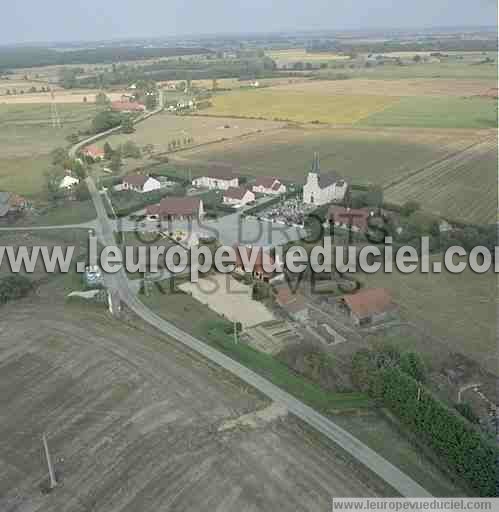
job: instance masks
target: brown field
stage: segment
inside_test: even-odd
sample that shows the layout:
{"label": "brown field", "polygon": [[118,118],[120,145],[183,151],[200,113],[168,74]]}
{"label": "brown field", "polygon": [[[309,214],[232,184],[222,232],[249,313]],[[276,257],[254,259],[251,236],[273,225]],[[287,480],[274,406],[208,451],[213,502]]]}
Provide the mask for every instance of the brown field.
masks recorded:
{"label": "brown field", "polygon": [[450,219],[481,224],[494,222],[496,217],[497,193],[497,136],[493,134],[476,143],[463,142],[463,146],[459,151],[448,158],[422,168],[416,172],[411,173],[405,178],[396,179],[394,184],[385,187],[385,197],[388,201],[401,204],[409,200],[416,200],[422,205],[424,209],[437,215],[445,216]]}
{"label": "brown field", "polygon": [[[259,510],[327,511],[332,496],[374,496],[381,490],[370,488],[367,480],[335,450],[321,443],[292,418],[275,419],[267,414],[255,424],[238,425],[238,419],[267,407],[268,403],[257,397],[229,375],[135,321],[130,325],[112,320],[102,308],[55,303],[48,288],[40,299],[30,299],[2,308],[2,318],[9,317],[9,322],[0,322],[0,375],[2,420],[0,424],[0,509],[19,512],[28,510],[64,512],[90,510],[156,512],[170,510],[200,510],[225,512]],[[42,433],[46,433],[61,485],[48,495],[43,495],[40,489],[48,479],[41,441]]]}
{"label": "brown field", "polygon": [[284,125],[280,122],[256,120],[195,116],[179,116],[166,113],[154,116],[138,125],[134,134],[114,135],[98,143],[102,146],[108,141],[113,147],[131,139],[140,146],[152,144],[156,152],[167,152],[169,143],[173,140],[182,140],[186,137],[193,137],[195,145],[211,143],[217,141],[237,139],[247,135],[270,132],[278,129]]}
{"label": "brown field", "polygon": [[[8,95],[0,95],[0,105],[19,105],[40,104],[51,103],[52,101],[51,93],[24,93],[26,94]],[[90,90],[59,90],[55,92],[55,99],[56,103],[65,104],[83,104],[86,97],[88,103],[95,103],[95,98],[98,91],[92,89]],[[110,100],[113,101],[119,100],[125,91],[114,92],[106,93]]]}
{"label": "brown field", "polygon": [[456,97],[480,95],[485,94],[491,89],[497,86],[497,82],[490,80],[465,80],[437,79],[410,79],[388,80],[354,79],[347,80],[315,81],[309,81],[280,86],[278,90],[287,91],[299,91],[321,95],[379,95],[400,97],[409,96],[438,96],[445,97],[452,96]]}

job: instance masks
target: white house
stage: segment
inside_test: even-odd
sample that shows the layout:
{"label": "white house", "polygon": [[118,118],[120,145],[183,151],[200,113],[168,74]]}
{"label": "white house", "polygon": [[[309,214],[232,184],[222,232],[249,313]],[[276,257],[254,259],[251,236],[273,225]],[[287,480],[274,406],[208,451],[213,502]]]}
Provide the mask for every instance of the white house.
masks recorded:
{"label": "white house", "polygon": [[196,178],[192,181],[192,185],[197,188],[202,188],[222,190],[227,190],[232,187],[236,189],[239,185],[239,181],[237,177],[231,177],[216,175],[210,175],[212,176],[207,176]]}
{"label": "white house", "polygon": [[129,190],[141,193],[145,193],[160,189],[161,185],[160,181],[156,179],[149,176],[143,175],[131,175],[123,177],[121,190]]}
{"label": "white house", "polygon": [[281,183],[279,179],[272,177],[258,177],[256,181],[252,188],[254,193],[260,193],[270,195],[281,195],[286,193],[286,186]]}
{"label": "white house", "polygon": [[339,202],[343,200],[348,190],[348,183],[344,180],[332,175],[321,176],[320,171],[319,158],[317,152],[314,157],[313,167],[308,174],[306,183],[303,189],[303,203],[308,204],[321,205],[333,202]]}
{"label": "white house", "polygon": [[225,191],[223,198],[223,204],[239,207],[243,206],[255,200],[255,195],[252,191],[239,187],[236,188],[232,187]]}
{"label": "white house", "polygon": [[68,174],[64,176],[64,177],[59,184],[59,189],[62,189],[69,190],[73,188],[77,185],[79,184],[79,179],[75,178]]}

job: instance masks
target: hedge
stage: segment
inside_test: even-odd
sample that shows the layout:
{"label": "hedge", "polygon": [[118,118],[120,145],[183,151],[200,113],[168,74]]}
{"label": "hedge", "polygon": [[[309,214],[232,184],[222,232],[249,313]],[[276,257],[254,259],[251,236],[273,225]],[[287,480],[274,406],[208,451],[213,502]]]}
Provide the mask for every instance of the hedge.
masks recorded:
{"label": "hedge", "polygon": [[[499,452],[497,446],[478,432],[464,419],[431,394],[414,379],[395,367],[379,369],[371,383],[371,390],[403,423],[411,428],[429,446],[439,455],[449,468],[465,481],[481,496],[493,497],[497,495],[497,464],[499,460]],[[418,401],[419,388],[421,393]]]}

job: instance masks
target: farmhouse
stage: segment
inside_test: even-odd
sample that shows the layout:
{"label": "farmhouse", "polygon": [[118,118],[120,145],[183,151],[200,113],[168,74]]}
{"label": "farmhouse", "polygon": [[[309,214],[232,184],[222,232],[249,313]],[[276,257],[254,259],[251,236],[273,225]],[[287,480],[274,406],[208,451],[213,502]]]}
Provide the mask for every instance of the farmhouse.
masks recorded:
{"label": "farmhouse", "polygon": [[233,177],[224,175],[220,175],[210,174],[212,175],[197,178],[192,181],[192,185],[197,188],[207,188],[211,190],[215,189],[218,190],[226,190],[232,187],[237,188],[239,185],[239,181],[237,177]]}
{"label": "farmhouse", "polygon": [[6,217],[10,214],[14,214],[21,211],[27,207],[27,200],[23,197],[13,193],[0,191],[0,218]]}
{"label": "farmhouse", "polygon": [[[241,275],[250,275],[256,279],[268,282],[275,276],[276,272],[281,271],[276,264],[275,258],[268,252],[264,252],[263,247],[239,246],[233,246],[236,254],[236,259],[234,273]],[[272,271],[272,267],[276,266],[276,270]]]}
{"label": "farmhouse", "polygon": [[388,319],[390,315],[396,312],[397,306],[392,300],[391,294],[388,290],[381,288],[373,288],[359,291],[350,295],[343,296],[339,301],[339,308],[351,318],[355,325],[360,326],[378,323]]}
{"label": "farmhouse", "polygon": [[258,177],[256,181],[252,188],[254,193],[260,193],[270,195],[281,195],[286,193],[286,186],[281,183],[280,180],[274,177]]}
{"label": "farmhouse", "polygon": [[201,219],[204,215],[204,209],[203,202],[200,198],[192,197],[168,197],[161,200],[160,204],[151,205],[146,208],[146,215],[151,220],[165,220],[169,221],[174,220],[194,220]]}
{"label": "farmhouse", "polygon": [[111,109],[116,112],[127,113],[140,113],[145,111],[146,107],[142,104],[137,102],[131,101],[115,101],[111,103]]}
{"label": "farmhouse", "polygon": [[311,170],[308,174],[306,183],[303,190],[303,202],[306,204],[322,205],[333,202],[339,202],[343,200],[348,190],[348,185],[346,181],[331,174],[325,176],[321,176],[319,160],[317,152],[314,157],[313,165]]}
{"label": "farmhouse", "polygon": [[128,190],[137,192],[142,193],[150,192],[161,188],[161,183],[156,179],[146,175],[131,175],[123,177],[121,190]]}
{"label": "farmhouse", "polygon": [[335,227],[339,227],[348,230],[351,224],[352,231],[357,232],[367,232],[369,217],[373,215],[372,209],[364,208],[356,209],[346,208],[339,206],[330,206],[328,214],[329,222],[335,225]]}
{"label": "farmhouse", "polygon": [[104,150],[94,145],[90,145],[82,149],[81,152],[83,156],[91,158],[94,160],[103,160],[105,156]]}
{"label": "farmhouse", "polygon": [[245,205],[255,200],[255,194],[249,190],[241,187],[231,187],[225,191],[223,198],[223,203],[227,205],[231,205],[236,207],[240,207]]}

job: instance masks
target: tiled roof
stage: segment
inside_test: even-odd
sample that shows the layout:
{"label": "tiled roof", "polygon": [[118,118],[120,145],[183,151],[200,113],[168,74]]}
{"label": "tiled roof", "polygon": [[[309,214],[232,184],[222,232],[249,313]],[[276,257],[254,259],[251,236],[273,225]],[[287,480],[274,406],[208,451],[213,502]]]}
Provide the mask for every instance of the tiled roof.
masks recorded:
{"label": "tiled roof", "polygon": [[383,288],[372,288],[370,289],[361,290],[351,295],[345,295],[342,299],[348,306],[353,314],[360,318],[365,318],[371,315],[384,313],[396,309],[396,305],[393,303],[391,295],[389,291]]}

